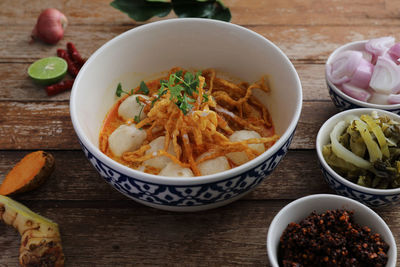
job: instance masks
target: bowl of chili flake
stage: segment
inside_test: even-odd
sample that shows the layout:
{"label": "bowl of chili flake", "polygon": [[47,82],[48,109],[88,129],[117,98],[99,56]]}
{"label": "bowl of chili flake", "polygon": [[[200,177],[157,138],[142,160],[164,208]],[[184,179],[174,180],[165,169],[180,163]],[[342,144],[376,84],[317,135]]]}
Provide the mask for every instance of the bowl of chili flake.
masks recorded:
{"label": "bowl of chili flake", "polygon": [[317,194],[298,199],[285,206],[275,217],[269,227],[267,239],[267,248],[270,264],[275,267],[280,266],[387,266],[391,267],[396,265],[397,253],[396,243],[391,231],[383,219],[370,208],[354,200],[342,196],[327,194]]}

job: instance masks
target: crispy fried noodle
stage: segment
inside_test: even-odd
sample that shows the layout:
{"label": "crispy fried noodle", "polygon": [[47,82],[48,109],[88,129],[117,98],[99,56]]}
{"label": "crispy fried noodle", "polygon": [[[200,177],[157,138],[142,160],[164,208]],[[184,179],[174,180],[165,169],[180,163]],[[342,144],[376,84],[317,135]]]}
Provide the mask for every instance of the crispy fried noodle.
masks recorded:
{"label": "crispy fried noodle", "polygon": [[[268,94],[270,90],[267,77],[263,77],[258,81],[252,84],[242,83],[236,84],[216,76],[215,70],[209,69],[194,73],[178,68],[172,68],[167,76],[147,83],[143,83],[120,99],[109,112],[100,133],[100,148],[103,153],[129,167],[150,173],[163,175],[163,169],[167,163],[179,165],[181,169],[189,168],[194,176],[204,175],[208,171],[203,171],[200,166],[205,163],[221,157],[226,158],[229,168],[242,164],[235,160],[235,154],[241,153],[240,157],[245,158],[245,162],[254,158],[273,145],[280,137],[274,133],[273,123],[267,108],[252,94],[254,89],[259,89]],[[123,142],[120,137],[114,138],[122,125],[136,127],[128,138],[137,133],[134,140],[143,139],[138,145],[126,146],[112,143],[114,139]],[[138,107],[136,114],[127,117],[122,113],[122,103],[135,96],[135,98],[129,108]],[[150,164],[156,158],[162,158],[166,164]],[[154,142],[157,138],[162,141],[163,145],[157,149]],[[241,130],[247,137],[236,138]],[[123,147],[120,155],[116,152],[119,145]]]}

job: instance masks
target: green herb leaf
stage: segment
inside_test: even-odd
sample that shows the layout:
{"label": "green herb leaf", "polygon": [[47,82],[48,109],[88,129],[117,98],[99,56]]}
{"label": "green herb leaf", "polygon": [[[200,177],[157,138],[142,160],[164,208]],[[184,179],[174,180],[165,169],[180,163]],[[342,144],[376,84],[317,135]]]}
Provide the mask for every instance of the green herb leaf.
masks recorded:
{"label": "green herb leaf", "polygon": [[186,72],[184,78],[184,85],[186,93],[190,95],[191,97],[193,94],[193,92],[197,92],[197,88],[199,84],[199,77],[201,74],[201,72],[197,72],[194,76],[191,72]]}
{"label": "green herb leaf", "polygon": [[136,115],[134,117],[134,121],[135,123],[139,123],[140,121],[140,116]]}
{"label": "green herb leaf", "polygon": [[141,92],[146,95],[148,95],[150,91],[146,84],[145,85],[144,81],[141,81],[140,86],[139,92]]}
{"label": "green herb leaf", "polygon": [[172,8],[171,3],[166,2],[161,0],[161,1],[132,0],[115,0],[109,4],[119,10],[125,13],[130,17],[136,21],[146,21],[154,16],[163,17],[169,14]]}
{"label": "green herb leaf", "polygon": [[184,93],[180,101],[176,103],[180,109],[181,109],[185,116],[193,107],[194,106],[188,103],[190,102],[194,103],[195,101],[194,99],[190,98],[185,94]]}
{"label": "green herb leaf", "polygon": [[152,108],[154,104],[154,103],[158,101],[163,95],[167,93],[168,89],[165,88],[164,84],[161,84],[161,88],[158,91],[158,93],[156,99],[153,100],[151,106]]}
{"label": "green herb leaf", "polygon": [[[174,102],[182,111],[186,115],[194,106],[190,103],[195,103],[195,99],[188,97],[192,95],[195,90],[197,93],[197,87],[199,83],[199,76],[201,75],[201,71],[194,74],[187,71],[182,79],[182,70],[170,75],[168,81],[160,80],[160,87],[157,98],[152,101],[152,105],[159,100],[161,96],[169,90],[170,92],[170,100]],[[204,93],[202,97],[208,100],[208,96]]]}
{"label": "green herb leaf", "polygon": [[134,121],[135,123],[139,123],[140,121],[140,117],[143,110],[144,106],[140,101],[139,97],[137,95],[136,100],[136,101],[141,107],[141,108],[139,112],[139,114],[134,116]]}
{"label": "green herb leaf", "polygon": [[176,86],[170,86],[169,88],[171,96],[171,100],[176,99],[181,96],[181,92],[184,91],[183,87],[179,85],[174,85]]}
{"label": "green herb leaf", "polygon": [[189,71],[185,73],[184,78],[185,83],[190,84],[192,83],[195,77],[194,76],[191,72],[190,73]]}
{"label": "green herb leaf", "polygon": [[209,98],[209,96],[205,93],[203,93],[203,102],[202,100],[203,103],[208,102]]}
{"label": "green herb leaf", "polygon": [[116,95],[117,97],[121,97],[122,94],[132,95],[134,90],[135,89],[132,89],[128,92],[124,91],[122,88],[122,87],[121,83],[119,83],[116,90]]}
{"label": "green herb leaf", "polygon": [[121,83],[118,83],[118,85],[116,91],[116,95],[117,97],[121,97],[121,96],[124,91],[123,91]]}
{"label": "green herb leaf", "polygon": [[176,72],[175,71],[175,75],[180,78],[182,77],[183,72],[184,71],[180,70]]}
{"label": "green herb leaf", "polygon": [[204,1],[190,0],[171,0],[175,14],[179,17],[192,17],[207,18],[221,20],[226,21],[230,21],[231,17],[230,10],[219,0],[208,0]]}

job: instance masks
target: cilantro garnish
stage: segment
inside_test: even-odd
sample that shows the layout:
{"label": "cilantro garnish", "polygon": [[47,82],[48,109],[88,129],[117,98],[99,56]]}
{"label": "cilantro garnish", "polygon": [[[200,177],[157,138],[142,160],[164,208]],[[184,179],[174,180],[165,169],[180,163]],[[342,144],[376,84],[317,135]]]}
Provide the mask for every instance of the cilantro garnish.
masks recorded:
{"label": "cilantro garnish", "polygon": [[[195,73],[187,72],[183,75],[183,71],[181,70],[170,75],[168,81],[160,80],[161,86],[160,90],[164,93],[168,90],[170,91],[170,100],[174,102],[185,115],[193,108],[193,104],[197,101],[193,97],[194,92],[198,93],[197,88],[199,84],[199,77],[202,73],[200,71]],[[208,96],[205,94],[203,94],[204,102],[208,101]]]}
{"label": "cilantro garnish", "polygon": [[147,86],[144,81],[141,81],[140,86],[139,92],[141,92],[146,95],[148,95],[150,91],[148,87]]}
{"label": "cilantro garnish", "polygon": [[177,98],[179,100],[176,103],[177,106],[181,109],[185,116],[188,112],[188,111],[192,109],[193,107],[193,105],[188,102],[194,103],[195,101],[195,100],[189,97],[185,94],[182,94],[184,95]]}
{"label": "cilantro garnish", "polygon": [[121,97],[122,94],[126,94],[131,95],[133,94],[133,90],[132,88],[130,92],[127,92],[122,89],[122,87],[121,82],[120,84],[119,82],[116,90],[116,95],[117,97]]}
{"label": "cilantro garnish", "polygon": [[116,91],[116,96],[119,97],[121,96],[124,91],[123,91],[121,83],[118,83],[118,85]]}
{"label": "cilantro garnish", "polygon": [[134,121],[135,123],[139,123],[140,121],[140,117],[144,107],[144,105],[140,102],[139,97],[136,97],[136,101],[141,107],[139,114],[134,116]]}
{"label": "cilantro garnish", "polygon": [[168,89],[167,89],[162,86],[158,91],[157,97],[153,100],[152,99],[151,107],[153,107],[154,103],[160,99],[163,95],[167,93]]}
{"label": "cilantro garnish", "polygon": [[209,98],[210,97],[206,94],[203,94],[203,102],[202,100],[203,103],[208,102]]}
{"label": "cilantro garnish", "polygon": [[[200,70],[194,74],[190,72],[186,72],[183,76],[183,72],[184,71],[180,70],[170,75],[168,80],[160,80],[160,88],[158,91],[157,96],[153,101],[152,99],[151,107],[165,94],[169,91],[170,93],[170,100],[174,102],[182,111],[185,115],[194,107],[191,105],[197,101],[193,97],[193,92],[198,92],[197,88],[199,84],[199,77],[201,74]],[[140,85],[140,91],[148,95],[149,90],[145,83],[142,81]],[[203,103],[208,101],[208,95],[205,93],[203,93]],[[140,115],[139,113],[139,117],[135,116],[135,122],[139,120]]]}

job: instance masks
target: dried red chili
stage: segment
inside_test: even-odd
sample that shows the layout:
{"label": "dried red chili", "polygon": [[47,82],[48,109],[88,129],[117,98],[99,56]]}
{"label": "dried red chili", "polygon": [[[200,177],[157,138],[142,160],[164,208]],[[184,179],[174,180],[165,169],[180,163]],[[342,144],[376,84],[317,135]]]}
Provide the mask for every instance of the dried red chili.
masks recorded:
{"label": "dried red chili", "polygon": [[290,223],[280,238],[278,257],[281,266],[381,266],[385,266],[388,259],[387,253],[389,249],[389,245],[377,234],[371,233],[371,229],[366,226],[361,226],[355,223],[352,211],[344,210],[329,210],[321,214],[314,212],[299,223]]}
{"label": "dried red chili", "polygon": [[78,69],[80,69],[83,65],[85,62],[85,60],[83,59],[73,43],[69,42],[67,44],[67,50],[70,57],[73,61]]}
{"label": "dried red chili", "polygon": [[79,69],[75,64],[70,56],[66,50],[62,49],[57,49],[57,55],[65,60],[67,60],[66,61],[68,65],[68,71],[72,77],[76,77],[79,71]]}
{"label": "dried red chili", "polygon": [[71,90],[74,82],[74,80],[65,80],[60,82],[46,87],[45,89],[46,91],[48,96],[52,96],[67,90]]}

